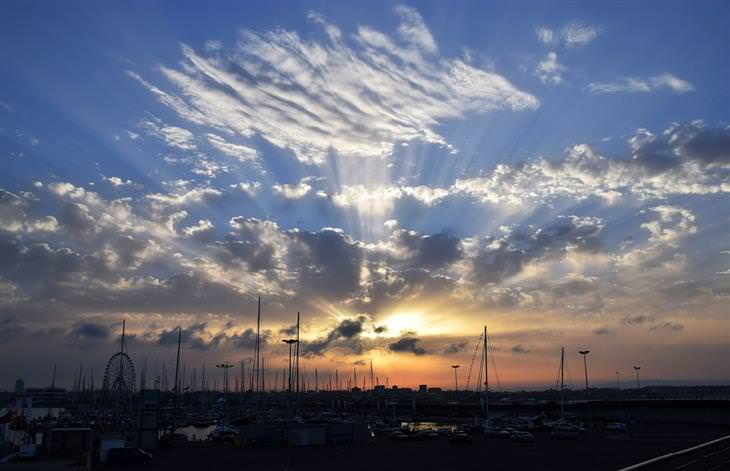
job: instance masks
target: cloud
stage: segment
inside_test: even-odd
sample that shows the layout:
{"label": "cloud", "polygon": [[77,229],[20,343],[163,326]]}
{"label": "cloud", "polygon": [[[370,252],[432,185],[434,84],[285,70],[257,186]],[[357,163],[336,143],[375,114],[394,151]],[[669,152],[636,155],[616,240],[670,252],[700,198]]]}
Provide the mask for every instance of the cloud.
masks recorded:
{"label": "cloud", "polygon": [[538,27],[535,31],[537,37],[539,41],[545,44],[553,44],[556,37],[554,32],[552,29],[545,27]]}
{"label": "cloud", "polygon": [[147,194],[145,197],[159,208],[187,206],[204,203],[219,197],[223,194],[221,190],[211,187],[200,187],[185,191],[165,194],[157,193]]}
{"label": "cloud", "polygon": [[86,321],[75,323],[75,325],[70,329],[69,336],[75,343],[84,344],[91,342],[106,340],[111,336],[111,331],[107,325]]}
{"label": "cloud", "polygon": [[183,228],[182,233],[187,236],[195,238],[204,239],[212,236],[215,227],[213,223],[208,219],[200,220],[194,225]]}
{"label": "cloud", "polygon": [[560,85],[563,81],[563,74],[567,69],[564,65],[558,62],[558,55],[554,52],[549,52],[536,66],[534,73],[543,83],[550,85]]}
{"label": "cloud", "polygon": [[151,120],[142,122],[142,126],[149,134],[158,138],[164,142],[169,146],[178,149],[188,151],[195,150],[197,147],[193,133],[187,129],[176,126],[165,125]]}
{"label": "cloud", "polygon": [[594,82],[589,84],[587,88],[591,93],[600,94],[625,93],[646,93],[664,90],[670,90],[677,93],[684,93],[694,91],[694,86],[689,82],[669,73],[654,76],[643,79],[630,77],[621,77],[615,82]]}
{"label": "cloud", "polygon": [[641,325],[650,322],[654,319],[652,316],[646,315],[635,315],[631,316],[626,316],[621,322],[626,325]]}
{"label": "cloud", "polygon": [[209,143],[216,149],[224,154],[243,162],[256,161],[259,156],[257,150],[247,146],[239,144],[235,144],[227,141],[222,137],[212,133],[207,133],[206,136]]}
{"label": "cloud", "polygon": [[308,183],[307,184],[308,179],[304,179],[296,184],[276,184],[272,186],[272,190],[286,199],[298,199],[304,197],[312,190],[312,186]]}
{"label": "cloud", "polygon": [[[315,13],[309,18],[324,30],[327,39],[321,42],[305,39],[295,32],[278,30],[262,33],[244,30],[234,47],[199,52],[186,45],[182,45],[183,65],[178,68],[160,66],[160,70],[176,91],[166,91],[150,83],[134,72],[127,73],[186,121],[243,139],[260,136],[278,147],[291,150],[301,162],[322,164],[332,150],[342,156],[381,157],[390,155],[396,143],[417,140],[449,147],[436,128],[445,121],[463,118],[467,113],[481,113],[502,109],[520,110],[537,108],[538,99],[518,89],[498,73],[477,68],[458,59],[439,58],[437,46],[419,14],[410,7],[396,7],[400,20],[396,39],[366,26],[359,27],[350,45],[340,30]],[[173,146],[191,150],[195,145],[183,129],[151,123],[150,131]]]}
{"label": "cloud", "polygon": [[529,349],[523,346],[518,344],[519,345],[515,345],[511,348],[511,352],[518,354],[528,354],[533,352]]}
{"label": "cloud", "polygon": [[598,28],[580,23],[574,22],[565,26],[561,31],[561,35],[564,42],[569,47],[583,46],[591,42],[597,37],[600,32]]}
{"label": "cloud", "polygon": [[[228,341],[231,342],[234,347],[240,349],[252,349],[255,347],[256,339],[256,333],[251,327],[241,332],[233,335],[228,338]],[[260,333],[260,345],[266,345],[269,341],[272,333],[268,330],[266,330]]]}
{"label": "cloud", "polygon": [[591,332],[595,335],[602,336],[610,335],[613,334],[613,330],[610,329],[606,327],[600,327],[595,329]]}
{"label": "cloud", "polygon": [[572,48],[586,45],[596,39],[600,33],[600,29],[594,26],[584,24],[576,21],[569,23],[559,30],[555,30],[545,26],[538,27],[535,31],[538,40],[542,43],[546,45],[556,46],[562,43],[569,48]]}
{"label": "cloud", "polygon": [[303,352],[307,355],[311,355],[321,356],[327,351],[332,348],[344,348],[354,353],[361,353],[363,348],[359,338],[363,330],[363,326],[368,318],[361,316],[353,319],[344,319],[337,325],[325,336],[313,341],[303,341]]}
{"label": "cloud", "polygon": [[584,218],[572,216],[561,218],[530,233],[519,231],[513,231],[499,239],[488,240],[488,244],[479,249],[472,261],[472,275],[477,284],[499,283],[521,272],[527,264],[540,260],[562,259],[568,251],[589,252],[597,252],[601,247],[599,236],[604,224],[597,218]]}
{"label": "cloud", "polygon": [[39,218],[32,218],[26,213],[30,208],[30,202],[25,197],[0,189],[0,231],[13,233],[48,232],[56,232],[59,228],[57,219],[53,216],[46,216]]}
{"label": "cloud", "polygon": [[459,342],[457,343],[452,343],[447,346],[444,350],[444,354],[453,354],[461,352],[466,348],[467,342]]}
{"label": "cloud", "polygon": [[406,42],[411,44],[428,53],[435,53],[437,50],[437,46],[431,34],[418,11],[413,8],[401,5],[395,7],[395,11],[401,17],[401,22],[398,27],[398,33]]}
{"label": "cloud", "polygon": [[699,121],[686,124],[674,124],[657,135],[641,128],[629,141],[630,154],[623,158],[605,158],[588,145],[580,144],[569,148],[565,157],[558,160],[538,159],[514,166],[499,165],[487,176],[458,179],[448,190],[447,195],[466,195],[485,203],[521,205],[525,204],[542,205],[561,199],[575,201],[597,198],[609,204],[617,202],[625,195],[641,200],[650,199],[663,199],[673,195],[710,195],[730,192],[730,175],[724,167],[730,160],[730,127],[710,127]]}
{"label": "cloud", "polygon": [[388,349],[392,352],[400,353],[401,352],[413,353],[415,355],[419,356],[423,355],[427,353],[425,349],[420,346],[421,341],[419,338],[411,337],[404,337],[388,345]]}
{"label": "cloud", "polygon": [[649,330],[653,332],[658,331],[673,331],[675,332],[683,330],[684,326],[682,324],[671,322],[665,322],[652,326]]}
{"label": "cloud", "polygon": [[110,177],[102,177],[102,180],[117,188],[125,186],[135,186],[135,184],[132,180],[126,179],[121,178],[116,176],[112,176]]}

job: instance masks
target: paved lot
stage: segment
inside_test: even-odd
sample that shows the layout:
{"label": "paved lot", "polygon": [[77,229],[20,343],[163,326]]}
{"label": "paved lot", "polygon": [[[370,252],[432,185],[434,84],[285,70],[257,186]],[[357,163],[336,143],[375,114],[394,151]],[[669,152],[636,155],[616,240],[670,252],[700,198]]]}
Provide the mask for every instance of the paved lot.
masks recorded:
{"label": "paved lot", "polygon": [[[576,441],[555,441],[550,439],[549,434],[537,432],[535,443],[514,443],[509,440],[490,439],[476,436],[472,445],[452,446],[444,439],[433,441],[394,443],[387,439],[378,439],[372,443],[359,445],[294,448],[234,448],[209,444],[183,447],[171,450],[158,450],[154,452],[154,465],[140,469],[224,471],[231,470],[251,470],[272,471],[287,470],[310,471],[349,470],[354,471],[377,470],[421,470],[425,471],[510,470],[613,470],[663,454],[692,446],[725,435],[728,430],[706,429],[678,426],[645,426],[636,429],[631,437],[627,435],[608,435],[599,430],[593,431]],[[0,471],[10,470],[39,471],[69,469],[64,462],[30,462],[1,465]]]}
{"label": "paved lot", "polygon": [[386,439],[378,439],[375,443],[365,445],[274,449],[230,449],[225,451],[213,448],[161,451],[156,454],[156,469],[263,470],[299,470],[303,471],[354,470],[422,470],[426,471],[473,470],[614,470],[659,455],[691,446],[722,435],[724,431],[665,426],[636,430],[633,437],[626,435],[607,435],[600,431],[594,431],[575,441],[554,441],[545,433],[537,433],[535,443],[514,443],[510,441],[477,437],[471,446],[452,446],[444,438],[437,441],[394,443]]}

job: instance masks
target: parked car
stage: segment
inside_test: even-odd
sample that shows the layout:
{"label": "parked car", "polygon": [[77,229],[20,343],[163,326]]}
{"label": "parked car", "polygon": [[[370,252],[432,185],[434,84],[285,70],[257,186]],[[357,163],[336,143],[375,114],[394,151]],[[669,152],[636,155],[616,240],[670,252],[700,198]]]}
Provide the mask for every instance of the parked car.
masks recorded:
{"label": "parked car", "polygon": [[550,434],[551,439],[558,440],[574,440],[578,439],[579,435],[578,431],[571,428],[555,428]]}
{"label": "parked car", "polygon": [[606,424],[605,429],[606,431],[613,432],[625,432],[629,429],[628,428],[626,424],[621,422],[614,422]]}
{"label": "parked car", "polygon": [[454,432],[449,438],[449,443],[453,445],[471,445],[473,439],[469,435],[463,432]]}
{"label": "parked car", "polygon": [[401,442],[408,441],[410,437],[406,434],[402,432],[395,432],[391,434],[390,439],[392,441],[397,442]]}
{"label": "parked car", "polygon": [[532,433],[525,431],[517,431],[511,435],[510,439],[514,442],[525,443],[529,443],[534,442],[534,436]]}
{"label": "parked car", "polygon": [[107,461],[110,465],[117,466],[128,466],[145,465],[152,462],[152,455],[139,448],[126,447],[124,448],[113,448],[109,450],[107,457]]}

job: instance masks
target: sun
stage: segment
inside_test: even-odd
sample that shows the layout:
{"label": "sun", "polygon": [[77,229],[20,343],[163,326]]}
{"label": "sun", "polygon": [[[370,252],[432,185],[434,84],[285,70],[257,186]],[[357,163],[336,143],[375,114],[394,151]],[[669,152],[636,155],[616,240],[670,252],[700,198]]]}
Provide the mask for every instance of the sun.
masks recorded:
{"label": "sun", "polygon": [[389,336],[399,336],[406,332],[425,332],[427,325],[424,313],[414,312],[397,312],[384,319],[383,324],[387,329],[385,334]]}

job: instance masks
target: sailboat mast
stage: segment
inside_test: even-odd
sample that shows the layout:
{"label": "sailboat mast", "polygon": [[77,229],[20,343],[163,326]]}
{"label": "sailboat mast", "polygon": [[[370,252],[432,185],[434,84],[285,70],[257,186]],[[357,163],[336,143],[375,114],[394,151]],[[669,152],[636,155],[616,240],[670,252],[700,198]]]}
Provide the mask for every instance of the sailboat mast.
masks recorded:
{"label": "sailboat mast", "polygon": [[177,415],[178,410],[179,398],[179,373],[180,361],[181,339],[181,327],[178,327],[178,341],[176,358],[175,377],[175,410]]}
{"label": "sailboat mast", "polygon": [[564,418],[564,358],[565,348],[564,345],[561,349],[560,372],[560,383],[561,405],[561,418]]}
{"label": "sailboat mast", "polygon": [[300,331],[300,314],[301,313],[297,312],[296,336],[295,351],[295,370],[296,386],[297,402],[298,400],[298,396],[300,389],[300,382],[299,371],[300,373],[299,364],[299,353]]}
{"label": "sailboat mast", "polygon": [[255,348],[254,369],[253,374],[255,378],[254,391],[257,392],[259,391],[259,372],[260,340],[260,333],[261,311],[261,299],[259,295],[258,299],[257,310],[257,328],[256,335]]}
{"label": "sailboat mast", "polygon": [[483,335],[483,357],[485,369],[484,396],[485,394],[485,414],[488,427],[489,413],[489,398],[488,394],[489,390],[488,373],[488,346],[487,331],[487,327],[485,324]]}

